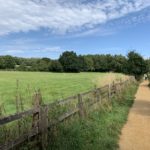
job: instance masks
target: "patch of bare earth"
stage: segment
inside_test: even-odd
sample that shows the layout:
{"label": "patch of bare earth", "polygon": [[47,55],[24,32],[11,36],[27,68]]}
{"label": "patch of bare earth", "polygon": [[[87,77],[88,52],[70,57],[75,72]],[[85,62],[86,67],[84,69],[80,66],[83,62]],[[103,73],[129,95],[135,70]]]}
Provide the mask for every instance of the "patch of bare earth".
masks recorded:
{"label": "patch of bare earth", "polygon": [[120,150],[150,150],[150,89],[148,86],[148,81],[144,81],[139,87],[138,91],[136,95],[135,101],[129,113],[128,120],[123,129],[122,128],[122,133],[120,137],[119,146],[120,146]]}

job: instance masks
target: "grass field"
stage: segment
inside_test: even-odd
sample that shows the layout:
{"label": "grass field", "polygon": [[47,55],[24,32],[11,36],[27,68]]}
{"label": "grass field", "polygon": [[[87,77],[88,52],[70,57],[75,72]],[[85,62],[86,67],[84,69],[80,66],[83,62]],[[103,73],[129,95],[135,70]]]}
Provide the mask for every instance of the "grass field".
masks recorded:
{"label": "grass field", "polygon": [[[34,91],[40,89],[42,94],[44,103],[49,103],[56,100],[62,99],[69,96],[89,90],[95,87],[95,86],[98,87],[108,83],[115,79],[124,78],[125,76],[121,74],[113,73],[52,73],[30,72],[13,72],[1,71],[0,74],[0,105],[4,105],[5,108],[7,113],[12,113],[16,112],[15,104],[16,98],[17,93],[19,93],[20,94],[24,104],[25,109],[31,107],[33,95]],[[18,92],[15,91],[17,91],[17,80],[18,82]]]}

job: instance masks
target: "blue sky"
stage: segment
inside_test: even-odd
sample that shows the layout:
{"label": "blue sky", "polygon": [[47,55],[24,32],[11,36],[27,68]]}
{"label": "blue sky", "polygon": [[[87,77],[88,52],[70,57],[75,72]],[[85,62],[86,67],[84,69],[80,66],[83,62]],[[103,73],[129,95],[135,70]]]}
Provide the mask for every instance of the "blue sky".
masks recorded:
{"label": "blue sky", "polygon": [[0,0],[1,3],[0,8],[0,55],[9,55],[25,57],[49,57],[54,59],[59,57],[62,52],[68,50],[72,50],[80,54],[121,54],[126,55],[129,50],[135,50],[140,53],[146,58],[150,57],[149,46],[150,48],[150,0],[91,0],[34,0]]}

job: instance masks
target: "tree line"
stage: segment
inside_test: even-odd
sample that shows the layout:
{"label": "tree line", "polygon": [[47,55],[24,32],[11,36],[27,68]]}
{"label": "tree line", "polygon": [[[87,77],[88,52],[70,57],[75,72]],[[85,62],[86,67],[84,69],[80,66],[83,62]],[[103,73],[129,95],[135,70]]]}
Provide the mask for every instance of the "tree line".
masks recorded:
{"label": "tree line", "polygon": [[53,60],[49,58],[25,58],[15,57],[8,55],[4,56],[0,56],[0,69],[3,70],[7,70],[28,71],[33,71],[54,72],[115,72],[128,74],[138,76],[140,76],[150,71],[150,59],[145,60],[141,55],[133,51],[129,52],[127,56],[119,55],[112,55],[108,54],[104,55],[77,55],[75,52],[71,51],[65,51],[67,52],[63,52],[57,60]]}

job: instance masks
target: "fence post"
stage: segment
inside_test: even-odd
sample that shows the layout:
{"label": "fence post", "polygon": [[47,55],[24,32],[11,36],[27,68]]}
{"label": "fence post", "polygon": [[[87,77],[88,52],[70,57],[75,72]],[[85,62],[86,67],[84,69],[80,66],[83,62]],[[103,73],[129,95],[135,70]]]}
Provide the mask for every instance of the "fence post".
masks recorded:
{"label": "fence post", "polygon": [[112,84],[113,90],[113,95],[116,94],[116,90],[115,81],[113,81],[113,86]]}
{"label": "fence post", "polygon": [[85,117],[86,113],[85,109],[83,105],[82,96],[81,94],[78,94],[78,103],[79,111],[79,115],[81,118],[82,119]]}
{"label": "fence post", "polygon": [[38,135],[39,131],[39,119],[40,115],[39,117],[40,113],[40,110],[41,100],[38,92],[37,91],[33,97],[33,103],[34,111],[33,115],[32,128],[36,129],[36,132]]}
{"label": "fence post", "polygon": [[98,103],[101,99],[100,94],[100,90],[98,89],[96,89],[96,95],[97,101]]}
{"label": "fence post", "polygon": [[48,108],[49,107],[45,106],[46,107],[42,106],[42,96],[40,92],[40,90],[38,90],[34,96],[34,107],[33,120],[32,127],[36,129],[36,133],[39,134],[38,139],[37,139],[40,145],[39,145],[42,150],[45,150],[47,146],[47,132],[48,128],[47,130],[48,124]]}
{"label": "fence post", "polygon": [[108,87],[108,97],[110,101],[111,98],[111,84],[109,84]]}
{"label": "fence post", "polygon": [[120,93],[122,90],[122,78],[120,78]]}
{"label": "fence post", "polygon": [[48,142],[47,144],[48,140],[47,142],[48,138],[48,106],[44,106],[42,107],[41,105],[40,109],[40,113],[39,124],[39,128],[40,136],[41,146],[42,150],[46,150],[47,146]]}

